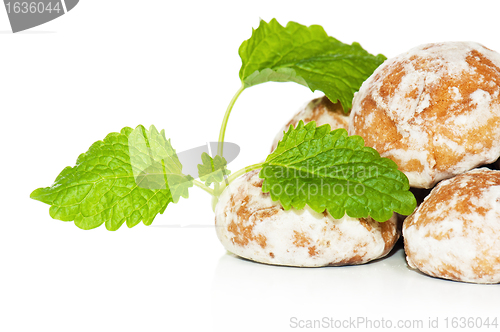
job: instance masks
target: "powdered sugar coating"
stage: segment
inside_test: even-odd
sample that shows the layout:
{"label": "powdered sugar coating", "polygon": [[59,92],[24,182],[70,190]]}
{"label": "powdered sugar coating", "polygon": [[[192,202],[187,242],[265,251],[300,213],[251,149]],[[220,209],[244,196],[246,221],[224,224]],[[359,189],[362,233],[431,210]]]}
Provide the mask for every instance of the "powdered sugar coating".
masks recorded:
{"label": "powdered sugar coating", "polygon": [[340,102],[333,104],[326,96],[312,100],[304,105],[298,113],[284,126],[282,128],[273,141],[271,152],[277,147],[278,143],[283,137],[283,133],[287,131],[291,125],[296,126],[301,119],[305,124],[311,121],[315,121],[317,126],[329,124],[332,130],[340,128],[348,129],[349,116],[345,114],[341,105]]}
{"label": "powdered sugar coating", "polygon": [[439,181],[464,172],[482,164],[494,162],[500,155],[500,54],[490,50],[479,44],[471,42],[447,42],[420,46],[385,62],[374,73],[363,85],[354,97],[349,126],[349,135],[361,135],[368,146],[375,148],[382,156],[393,159],[408,177],[412,187],[429,188]]}
{"label": "powdered sugar coating", "polygon": [[414,213],[405,220],[403,228],[408,265],[432,276],[460,281],[479,283],[500,283],[500,172],[482,168],[473,170],[448,180],[443,181],[436,186]]}
{"label": "powdered sugar coating", "polygon": [[269,195],[261,192],[262,180],[258,176],[258,171],[253,171],[235,180],[221,195],[215,211],[217,236],[227,250],[239,256],[263,263],[278,265],[313,267],[332,265],[340,265],[361,264],[387,255],[399,237],[399,233],[396,226],[396,216],[383,223],[379,223],[370,218],[357,219],[346,216],[341,219],[334,219],[327,213],[317,213],[307,207],[302,210],[293,209],[285,211],[279,202],[273,202]]}

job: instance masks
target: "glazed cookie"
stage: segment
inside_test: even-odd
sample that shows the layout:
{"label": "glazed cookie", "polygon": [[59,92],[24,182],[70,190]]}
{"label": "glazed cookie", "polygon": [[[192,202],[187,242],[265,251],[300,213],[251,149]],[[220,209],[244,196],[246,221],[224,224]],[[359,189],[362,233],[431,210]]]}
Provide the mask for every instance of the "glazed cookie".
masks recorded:
{"label": "glazed cookie", "polygon": [[403,233],[408,265],[432,276],[459,281],[479,283],[500,283],[500,171],[481,168],[457,176],[451,179],[443,181],[436,186],[412,215],[406,218],[403,227]]}
{"label": "glazed cookie", "polygon": [[263,179],[259,179],[258,170],[243,175],[228,186],[222,194],[216,208],[215,224],[218,237],[227,250],[239,256],[262,263],[304,267],[317,267],[321,266],[362,264],[387,255],[401,235],[397,229],[397,219],[395,213],[390,220],[380,223],[370,218],[357,219],[345,216],[341,219],[334,219],[327,213],[317,213],[307,207],[302,210],[291,209],[286,212],[279,202],[273,202],[270,195],[261,191]]}
{"label": "glazed cookie", "polygon": [[301,119],[306,124],[311,121],[315,121],[317,126],[320,126],[325,124],[329,124],[332,130],[340,128],[348,129],[349,116],[344,111],[340,103],[333,103],[325,96],[312,100],[303,107],[301,109],[280,131],[276,136],[273,142],[271,150],[272,152],[277,146],[279,141],[283,138],[283,134],[291,125],[296,126]]}
{"label": "glazed cookie", "polygon": [[349,135],[362,135],[367,146],[373,147],[383,156],[394,160],[409,179],[411,187],[430,188],[439,181],[463,173],[480,165],[494,162],[500,156],[500,54],[474,42],[446,42],[419,46],[385,62],[364,83],[354,98],[349,125]]}

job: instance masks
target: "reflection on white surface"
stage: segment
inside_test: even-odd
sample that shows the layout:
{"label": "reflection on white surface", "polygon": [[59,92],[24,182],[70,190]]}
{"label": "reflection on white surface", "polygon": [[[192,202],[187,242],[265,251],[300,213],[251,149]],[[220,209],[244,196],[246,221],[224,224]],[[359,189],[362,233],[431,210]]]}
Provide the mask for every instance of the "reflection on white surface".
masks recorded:
{"label": "reflection on white surface", "polygon": [[291,316],[302,320],[330,317],[337,319],[346,319],[360,317],[366,317],[370,319],[413,320],[422,320],[426,329],[430,317],[434,319],[439,318],[440,326],[444,328],[446,317],[488,317],[500,316],[500,285],[484,285],[455,282],[429,277],[407,267],[402,246],[400,243],[389,257],[372,263],[356,266],[315,268],[294,268],[265,265],[242,259],[228,253],[220,258],[216,271],[212,289],[213,331],[278,331],[297,330],[290,327]]}

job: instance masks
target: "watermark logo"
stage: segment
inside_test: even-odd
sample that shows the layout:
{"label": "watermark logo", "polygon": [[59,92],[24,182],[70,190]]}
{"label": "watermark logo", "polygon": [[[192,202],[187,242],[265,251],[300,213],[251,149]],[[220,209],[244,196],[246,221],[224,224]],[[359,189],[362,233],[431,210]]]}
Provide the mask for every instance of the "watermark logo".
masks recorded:
{"label": "watermark logo", "polygon": [[38,0],[26,1],[4,0],[4,3],[13,33],[23,31],[38,26],[55,19],[65,14],[74,8],[78,4],[79,0]]}
{"label": "watermark logo", "polygon": [[[180,152],[176,152],[170,144],[170,140],[168,140],[160,133],[155,130],[143,131],[141,127],[137,127],[130,135],[128,140],[130,160],[135,181],[139,187],[153,190],[169,188],[171,190],[177,190],[177,187],[182,187],[186,182],[200,177],[198,166],[202,163],[202,155],[205,153],[212,157],[215,157],[219,142],[209,142],[204,145]],[[228,142],[223,142],[224,156],[227,164],[233,161],[240,154],[240,148],[237,144]]]}

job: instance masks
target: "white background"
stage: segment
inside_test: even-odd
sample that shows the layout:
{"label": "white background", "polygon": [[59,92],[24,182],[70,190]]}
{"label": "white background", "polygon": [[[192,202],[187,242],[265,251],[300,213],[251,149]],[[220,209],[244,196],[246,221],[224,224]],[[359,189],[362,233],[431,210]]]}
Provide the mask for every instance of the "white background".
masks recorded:
{"label": "white background", "polygon": [[[448,316],[500,316],[500,286],[464,284],[430,278],[407,268],[401,248],[389,258],[365,266],[310,269],[274,267],[241,260],[227,254],[215,235],[209,195],[194,188],[189,199],[170,206],[150,227],[121,228],[118,232],[107,232],[104,227],[89,232],[49,217],[48,206],[28,198],[32,190],[50,185],[63,167],[74,164],[78,155],[110,132],[141,124],[164,128],[178,152],[216,140],[225,108],[239,85],[239,46],[258,25],[259,19],[322,25],[329,34],[346,43],[357,41],[368,51],[392,57],[422,43],[453,40],[473,40],[500,51],[497,2],[420,1],[410,2],[261,1],[231,2],[201,1],[175,1],[82,0],[69,14],[20,34],[12,34],[4,8],[0,8],[0,70],[1,168],[2,174],[0,228],[0,331],[290,331],[290,318],[307,319],[367,317],[374,320],[424,319],[439,317],[440,328]],[[242,146],[240,157],[230,166],[232,170],[263,160],[277,131],[303,103],[322,94],[292,83],[268,83],[247,89],[237,101],[225,138]]]}

